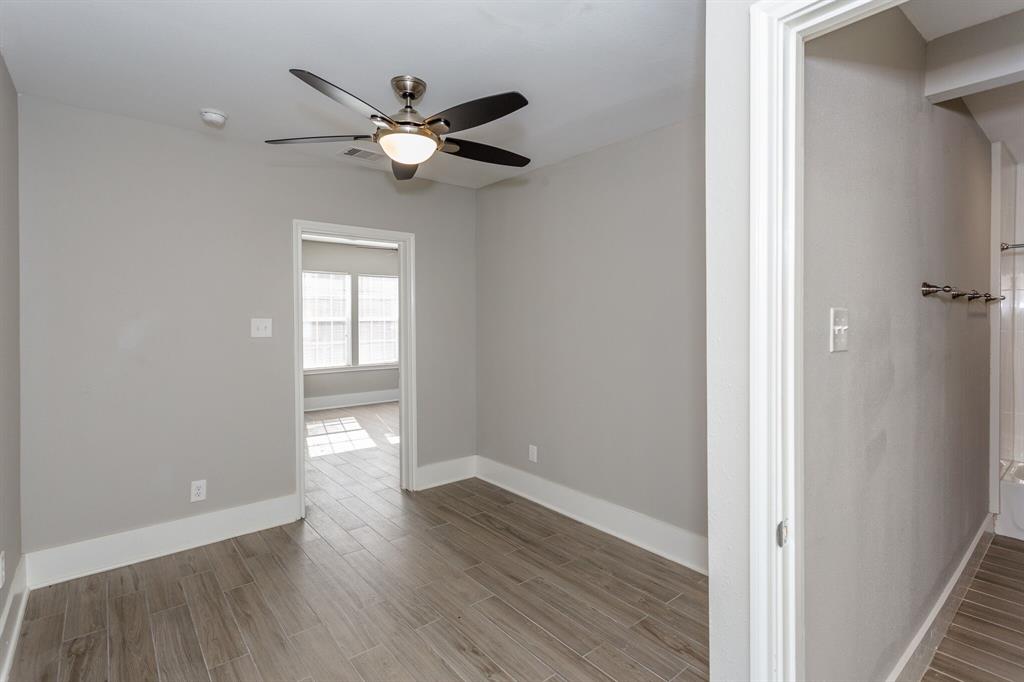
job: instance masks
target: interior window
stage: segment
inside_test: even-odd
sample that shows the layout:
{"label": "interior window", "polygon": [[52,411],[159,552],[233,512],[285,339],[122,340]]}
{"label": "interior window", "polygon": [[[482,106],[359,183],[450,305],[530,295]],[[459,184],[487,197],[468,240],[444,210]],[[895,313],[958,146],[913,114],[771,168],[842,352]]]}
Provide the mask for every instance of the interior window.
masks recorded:
{"label": "interior window", "polygon": [[360,365],[368,365],[397,363],[399,358],[399,278],[390,276],[366,276],[360,275],[358,280],[358,356]]}
{"label": "interior window", "polygon": [[321,272],[303,272],[302,300],[303,308],[303,365],[305,369],[318,369],[349,366],[351,362],[351,280],[349,274]]}

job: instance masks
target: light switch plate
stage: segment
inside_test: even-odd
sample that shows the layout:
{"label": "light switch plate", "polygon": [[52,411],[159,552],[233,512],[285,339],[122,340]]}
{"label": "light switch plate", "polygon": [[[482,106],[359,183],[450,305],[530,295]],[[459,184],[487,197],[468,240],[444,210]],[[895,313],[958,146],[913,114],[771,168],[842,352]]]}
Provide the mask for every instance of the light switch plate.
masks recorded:
{"label": "light switch plate", "polygon": [[847,308],[838,308],[834,307],[830,309],[830,320],[829,349],[830,353],[840,352],[844,352],[848,351],[849,341],[849,314]]}
{"label": "light switch plate", "polygon": [[272,336],[272,319],[268,318],[251,318],[251,338],[264,338]]}

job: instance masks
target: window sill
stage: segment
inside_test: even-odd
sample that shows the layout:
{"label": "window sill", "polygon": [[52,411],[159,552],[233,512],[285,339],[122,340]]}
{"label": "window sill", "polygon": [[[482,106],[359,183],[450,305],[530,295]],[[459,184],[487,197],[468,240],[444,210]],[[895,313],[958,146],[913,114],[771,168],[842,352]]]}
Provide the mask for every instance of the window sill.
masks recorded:
{"label": "window sill", "polygon": [[326,368],[304,369],[302,374],[308,375],[357,372],[387,370],[400,368],[396,362],[391,364],[362,365],[356,366],[334,367]]}

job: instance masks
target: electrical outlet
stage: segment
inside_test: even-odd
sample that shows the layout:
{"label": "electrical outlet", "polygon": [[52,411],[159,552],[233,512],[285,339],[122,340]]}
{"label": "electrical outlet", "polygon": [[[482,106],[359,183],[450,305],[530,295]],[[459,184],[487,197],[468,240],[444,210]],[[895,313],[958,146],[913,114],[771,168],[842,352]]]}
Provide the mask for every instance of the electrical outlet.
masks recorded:
{"label": "electrical outlet", "polygon": [[0,550],[0,589],[5,585],[6,579],[5,564],[6,566],[5,556],[5,552]]}
{"label": "electrical outlet", "polygon": [[529,461],[536,463],[538,460],[538,449],[536,445],[531,444],[528,451]]}
{"label": "electrical outlet", "polygon": [[191,482],[190,491],[190,502],[196,502],[206,500],[206,480],[199,480]]}

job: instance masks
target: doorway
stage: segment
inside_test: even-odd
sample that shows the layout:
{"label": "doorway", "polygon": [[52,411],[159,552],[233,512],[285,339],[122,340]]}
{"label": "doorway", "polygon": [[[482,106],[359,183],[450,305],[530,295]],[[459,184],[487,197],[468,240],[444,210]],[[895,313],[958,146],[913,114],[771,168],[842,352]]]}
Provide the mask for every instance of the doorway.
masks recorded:
{"label": "doorway", "polygon": [[[919,678],[947,602],[992,523],[987,514],[990,373],[989,330],[998,320],[998,295],[988,224],[989,143],[964,103],[930,99],[926,86],[927,42],[893,0],[798,0],[790,3],[758,2],[751,8],[750,209],[750,412],[750,677],[757,679],[872,679]],[[831,265],[861,263],[857,273]],[[817,98],[805,100],[805,88],[816,88]],[[851,547],[857,547],[857,560],[845,560]],[[907,405],[924,406],[907,418]],[[894,172],[881,181],[880,167]]]}
{"label": "doorway", "polygon": [[[296,220],[293,228],[294,346],[297,490],[301,517],[307,517],[308,494],[322,495],[350,487],[384,491],[415,490],[416,450],[414,258],[414,235],[405,232]],[[327,498],[318,503],[331,505]]]}

